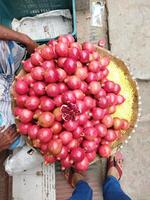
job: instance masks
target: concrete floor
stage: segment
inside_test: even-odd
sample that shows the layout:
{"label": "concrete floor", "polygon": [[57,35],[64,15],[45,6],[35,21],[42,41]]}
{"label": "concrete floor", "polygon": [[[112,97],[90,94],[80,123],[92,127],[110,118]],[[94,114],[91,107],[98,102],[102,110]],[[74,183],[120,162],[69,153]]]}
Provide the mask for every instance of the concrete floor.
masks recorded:
{"label": "concrete floor", "polygon": [[[122,179],[121,184],[124,190],[130,195],[132,199],[137,200],[150,200],[150,181],[149,177],[150,171],[150,159],[149,155],[150,151],[150,103],[149,99],[150,91],[150,61],[149,57],[150,47],[150,0],[107,0],[105,1],[97,1],[100,2],[106,2],[107,8],[107,12],[108,16],[103,18],[103,25],[98,28],[90,26],[90,17],[89,10],[79,11],[77,16],[78,24],[78,40],[83,41],[89,39],[94,42],[96,42],[96,39],[104,37],[109,40],[108,46],[110,47],[111,51],[128,63],[133,74],[137,79],[139,86],[140,90],[140,94],[142,98],[142,115],[139,123],[135,133],[132,137],[128,144],[126,144],[122,150],[124,157],[124,171]],[[103,164],[102,169],[106,168]],[[94,34],[96,36],[93,40]],[[92,0],[91,3],[96,1]],[[99,199],[103,199],[102,197]]]}

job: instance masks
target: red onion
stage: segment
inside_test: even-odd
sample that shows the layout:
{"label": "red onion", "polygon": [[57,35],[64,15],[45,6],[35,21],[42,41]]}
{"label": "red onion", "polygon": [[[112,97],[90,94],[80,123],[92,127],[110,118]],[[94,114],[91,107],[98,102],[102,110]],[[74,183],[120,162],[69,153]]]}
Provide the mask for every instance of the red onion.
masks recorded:
{"label": "red onion", "polygon": [[62,141],[63,145],[67,145],[70,141],[71,143],[71,141],[73,138],[72,133],[68,131],[65,131],[61,132],[59,136]]}
{"label": "red onion", "polygon": [[61,106],[63,104],[62,95],[59,95],[54,98],[54,102],[57,107]]}
{"label": "red onion", "polygon": [[97,106],[103,109],[108,107],[108,102],[106,97],[102,96],[102,98],[101,96],[97,102]]}
{"label": "red onion", "polygon": [[85,156],[85,154],[84,150],[80,147],[74,147],[76,148],[72,149],[70,156],[73,161],[75,162],[79,162],[83,160]]}
{"label": "red onion", "polygon": [[47,154],[49,155],[44,155],[44,159],[45,163],[46,164],[50,163],[51,164],[55,162],[56,160],[56,158],[52,155],[51,155]]}
{"label": "red onion", "polygon": [[99,62],[94,60],[95,61],[92,61],[90,62],[88,67],[89,71],[96,73],[99,72],[100,68],[99,66]]}
{"label": "red onion", "polygon": [[31,139],[36,139],[38,134],[39,128],[40,127],[36,125],[32,125],[30,128],[29,130],[28,128],[28,135],[30,138]]}
{"label": "red onion", "polygon": [[69,53],[68,57],[74,59],[74,60],[78,60],[80,55],[80,52],[78,48],[74,47],[73,47],[69,49]]}
{"label": "red onion", "polygon": [[51,140],[52,136],[52,134],[51,129],[47,128],[41,128],[40,130],[39,128],[38,134],[38,138],[41,142],[42,143],[47,143]]}
{"label": "red onion", "polygon": [[21,94],[19,95],[24,95],[25,94],[29,91],[28,84],[23,80],[18,80],[15,85],[15,89],[16,93]]}
{"label": "red onion", "polygon": [[73,91],[77,100],[83,100],[85,96],[85,94],[81,91],[83,90],[78,89]]}
{"label": "red onion", "polygon": [[45,71],[44,78],[47,83],[53,83],[58,81],[59,79],[59,75],[57,70],[53,69],[49,69]]}
{"label": "red onion", "polygon": [[68,39],[69,43],[70,44],[71,44],[75,41],[74,37],[70,34],[68,34],[64,36]]}
{"label": "red onion", "polygon": [[88,42],[84,42],[82,45],[83,50],[87,50],[89,53],[93,53],[95,51],[95,47],[92,43]]}
{"label": "red onion", "polygon": [[43,59],[39,53],[40,52],[36,52],[32,54],[31,55],[31,63],[34,65],[41,65],[39,64],[43,63]]}
{"label": "red onion", "polygon": [[95,151],[97,147],[96,146],[96,145],[95,141],[92,141],[84,140],[82,144],[83,147],[87,153]]}
{"label": "red onion", "polygon": [[88,91],[88,84],[84,81],[82,81],[81,84],[80,89],[86,94]]}
{"label": "red onion", "polygon": [[108,110],[108,114],[112,114],[116,112],[116,107],[117,106],[113,105],[109,107]]}
{"label": "red onion", "polygon": [[81,171],[86,171],[87,170],[89,165],[89,161],[88,161],[87,157],[84,157],[84,159],[82,161],[75,163],[75,169]]}
{"label": "red onion", "polygon": [[97,52],[93,52],[92,56],[94,60],[95,60],[99,61],[100,57],[99,53]]}
{"label": "red onion", "polygon": [[33,114],[33,112],[29,110],[25,109],[22,109],[20,113],[19,114],[19,118],[22,123],[28,123],[32,120]]}
{"label": "red onion", "polygon": [[23,124],[25,123],[19,123],[17,130],[20,134],[25,135],[29,134],[28,133],[28,129],[30,129],[31,125],[31,123]]}
{"label": "red onion", "polygon": [[117,103],[117,96],[113,93],[108,93],[106,97],[107,98],[108,106],[116,105]]}
{"label": "red onion", "polygon": [[40,149],[42,154],[44,154],[48,152],[48,144],[45,143],[44,145],[44,143],[40,145]]}
{"label": "red onion", "polygon": [[103,71],[99,71],[97,74],[97,80],[99,80],[99,81],[103,79],[104,77]]}
{"label": "red onion", "polygon": [[61,160],[66,158],[68,154],[68,148],[65,146],[63,146],[60,153],[57,155],[57,160]]}
{"label": "red onion", "polygon": [[39,117],[42,113],[43,112],[39,109],[37,109],[34,114],[33,119],[38,119]]}
{"label": "red onion", "polygon": [[119,95],[115,98],[117,98],[117,104],[119,104],[119,105],[123,103],[125,100],[125,98],[121,95]]}
{"label": "red onion", "polygon": [[130,125],[128,121],[126,119],[122,119],[122,128],[123,130],[127,130],[128,129]]}
{"label": "red onion", "polygon": [[83,132],[83,128],[80,126],[78,126],[73,132],[73,137],[76,139],[80,138],[82,136]]}
{"label": "red onion", "polygon": [[77,128],[78,124],[78,123],[79,122],[70,120],[65,122],[64,123],[63,125],[64,127],[67,131],[73,131]]}
{"label": "red onion", "polygon": [[96,102],[93,98],[89,96],[85,96],[84,101],[84,102],[88,109],[89,108],[90,109],[95,107],[96,106]]}
{"label": "red onion", "polygon": [[115,117],[113,118],[114,122],[113,127],[115,130],[120,130],[122,128],[123,124],[123,120],[117,117]]}
{"label": "red onion", "polygon": [[48,61],[44,61],[41,66],[42,67],[46,70],[49,69],[55,69],[55,62],[52,60]]}
{"label": "red onion", "polygon": [[58,83],[58,86],[60,93],[66,92],[68,89],[65,83]]}
{"label": "red onion", "polygon": [[102,97],[105,97],[106,95],[106,93],[104,89],[102,87],[96,95],[97,100],[98,99]]}
{"label": "red onion", "polygon": [[96,81],[92,81],[91,83],[90,81],[89,87],[89,91],[90,93],[95,95],[98,94],[99,90],[100,92],[101,87],[100,83]]}
{"label": "red onion", "polygon": [[102,118],[102,123],[108,128],[112,127],[113,125],[113,119],[111,115],[105,115],[103,119]]}
{"label": "red onion", "polygon": [[97,128],[98,135],[100,138],[105,137],[107,133],[107,127],[103,124],[99,124],[101,123],[95,125],[96,130]]}
{"label": "red onion", "polygon": [[76,76],[70,76],[69,78],[68,76],[67,83],[68,87],[73,90],[80,88],[81,84],[81,80]]}
{"label": "red onion", "polygon": [[109,65],[110,61],[109,57],[104,56],[106,57],[101,58],[100,62],[103,67],[107,67]]}
{"label": "red onion", "polygon": [[70,158],[69,154],[67,157],[61,160],[61,169],[64,170],[71,167],[72,163],[70,159]]}
{"label": "red onion", "polygon": [[68,145],[67,146],[69,150],[75,149],[74,148],[79,146],[79,143],[77,139],[72,139]]}
{"label": "red onion", "polygon": [[41,54],[42,58],[46,60],[50,60],[54,58],[54,55],[53,48],[49,46],[45,45],[41,50]]}
{"label": "red onion", "polygon": [[38,107],[40,103],[40,102],[39,98],[35,96],[32,96],[27,98],[25,103],[25,107],[30,110],[36,110]]}
{"label": "red onion", "polygon": [[84,123],[84,128],[92,127],[93,125],[92,121],[87,121],[85,125]]}
{"label": "red onion", "polygon": [[81,114],[85,112],[85,110],[86,112],[88,108],[87,107],[84,101],[78,100],[77,100],[76,104]]}
{"label": "red onion", "polygon": [[89,62],[89,52],[86,50],[82,50],[80,53],[80,60],[82,63],[86,63]]}
{"label": "red onion", "polygon": [[120,85],[119,84],[115,84],[114,87],[114,91],[113,91],[116,95],[119,94],[119,93],[121,89]]}
{"label": "red onion", "polygon": [[87,67],[78,67],[75,73],[75,75],[79,78],[81,79],[79,80],[85,80],[88,76],[88,72]]}
{"label": "red onion", "polygon": [[18,95],[15,100],[16,100],[17,107],[18,106],[20,107],[23,108],[28,97],[27,95]]}
{"label": "red onion", "polygon": [[61,107],[58,107],[54,109],[53,113],[55,117],[56,120],[58,121],[62,121],[62,114],[60,108]]}
{"label": "red onion", "polygon": [[114,87],[115,85],[113,81],[107,81],[104,83],[104,87],[103,87],[106,92],[113,92],[114,91]]}
{"label": "red onion", "polygon": [[78,116],[78,121],[79,125],[83,125],[87,123],[88,119],[88,117],[86,113],[84,113]]}
{"label": "red onion", "polygon": [[86,79],[87,82],[89,83],[93,81],[97,81],[98,79],[97,74],[92,72],[90,72],[89,71],[88,76]]}
{"label": "red onion", "polygon": [[59,42],[59,43],[55,45],[55,50],[58,56],[61,57],[67,57],[68,55],[68,45],[62,42]]}
{"label": "red onion", "polygon": [[58,78],[60,82],[64,80],[65,80],[65,79],[67,76],[66,72],[62,69],[61,68],[57,68],[58,76]]}
{"label": "red onion", "polygon": [[104,47],[106,43],[106,39],[100,39],[98,42],[98,46],[102,47],[103,48]]}
{"label": "red onion", "polygon": [[75,73],[77,66],[77,62],[71,58],[67,58],[64,63],[64,69],[67,73],[67,74],[71,75],[71,74]]}
{"label": "red onion", "polygon": [[61,35],[59,36],[57,41],[60,42],[67,44],[67,46],[69,46],[69,42],[66,36]]}
{"label": "red onion", "polygon": [[74,91],[67,91],[62,94],[62,99],[64,103],[69,103],[67,102],[75,103],[76,102],[76,98],[74,93],[72,92]]}
{"label": "red onion", "polygon": [[100,146],[98,151],[100,156],[105,158],[109,158],[111,154],[111,147],[109,145],[105,144]]}
{"label": "red onion", "polygon": [[49,147],[49,152],[54,155],[57,155],[61,152],[62,148],[62,141],[59,139],[54,139],[56,140],[52,140],[49,142],[48,149]]}
{"label": "red onion", "polygon": [[35,82],[35,81],[32,77],[31,73],[27,73],[23,78],[24,81],[29,85]]}
{"label": "red onion", "polygon": [[54,109],[55,105],[54,101],[51,99],[47,97],[42,99],[41,98],[40,105],[40,109],[43,111],[50,111]]}
{"label": "red onion", "polygon": [[47,128],[52,126],[54,121],[54,115],[50,112],[44,112],[39,116],[38,120],[38,124],[43,127]]}
{"label": "red onion", "polygon": [[26,59],[28,60],[22,61],[23,67],[26,72],[31,72],[31,71],[34,66],[31,62],[31,59]]}
{"label": "red onion", "polygon": [[59,134],[61,132],[62,128],[62,127],[61,123],[60,123],[56,121],[55,121],[52,126],[51,129],[52,133],[55,134]]}
{"label": "red onion", "polygon": [[77,42],[73,42],[70,46],[71,48],[75,47],[79,49],[80,50],[82,50],[82,48],[81,44]]}
{"label": "red onion", "polygon": [[41,96],[45,94],[45,86],[46,86],[44,82],[39,81],[34,83],[33,83],[32,87],[34,91],[36,94],[36,95]]}
{"label": "red onion", "polygon": [[64,66],[64,62],[65,62],[67,58],[65,57],[59,57],[57,61],[57,63],[58,67],[63,68]]}
{"label": "red onion", "polygon": [[92,162],[96,157],[96,152],[94,151],[88,153],[86,153],[86,156],[89,162]]}
{"label": "red onion", "polygon": [[96,138],[98,133],[96,128],[92,127],[89,127],[85,129],[84,132],[84,136],[87,140],[91,141],[95,139]]}
{"label": "red onion", "polygon": [[47,95],[51,97],[55,97],[60,93],[59,89],[58,84],[54,83],[50,83],[52,84],[47,85],[46,90]]}
{"label": "red onion", "polygon": [[96,107],[94,109],[93,107],[92,114],[92,115],[95,120],[99,120],[103,119],[104,115],[103,109]]}

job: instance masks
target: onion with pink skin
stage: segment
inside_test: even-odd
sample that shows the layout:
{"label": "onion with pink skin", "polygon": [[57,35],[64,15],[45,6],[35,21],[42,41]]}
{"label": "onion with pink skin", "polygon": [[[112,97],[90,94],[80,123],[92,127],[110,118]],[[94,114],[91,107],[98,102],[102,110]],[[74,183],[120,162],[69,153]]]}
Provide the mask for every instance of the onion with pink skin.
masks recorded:
{"label": "onion with pink skin", "polygon": [[67,58],[65,57],[59,57],[57,61],[57,63],[58,67],[63,68],[64,66],[64,62],[65,62]]}
{"label": "onion with pink skin", "polygon": [[74,37],[70,34],[69,34],[65,35],[65,36],[69,42],[69,44],[71,44],[75,41]]}
{"label": "onion with pink skin", "polygon": [[15,85],[15,89],[16,93],[22,95],[26,94],[29,90],[28,85],[24,80],[18,80]]}
{"label": "onion with pink skin", "polygon": [[83,128],[80,126],[79,126],[73,131],[72,135],[73,133],[73,138],[77,139],[81,137],[83,134]]}
{"label": "onion with pink skin", "polygon": [[49,155],[44,155],[44,162],[45,164],[49,164],[50,162],[50,164],[55,163],[56,159],[53,155],[47,154]]}
{"label": "onion with pink skin", "polygon": [[77,42],[73,42],[70,46],[71,48],[75,47],[79,49],[80,50],[82,50],[82,48],[81,44]]}
{"label": "onion with pink skin", "polygon": [[128,130],[128,129],[130,126],[129,122],[125,119],[122,119],[122,124],[123,122],[122,127],[123,130]]}
{"label": "onion with pink skin", "polygon": [[69,42],[67,38],[65,37],[67,36],[61,35],[59,36],[57,41],[60,42],[67,44],[67,46],[69,46]]}
{"label": "onion with pink skin", "polygon": [[61,160],[61,169],[64,170],[71,167],[72,166],[72,162],[70,158],[70,155],[67,156],[67,157]]}
{"label": "onion with pink skin", "polygon": [[102,118],[102,123],[108,128],[112,127],[113,125],[113,119],[111,115],[105,115],[103,119]]}
{"label": "onion with pink skin", "polygon": [[62,115],[60,107],[58,107],[54,109],[53,114],[54,115],[56,120],[58,121],[62,121]]}
{"label": "onion with pink skin", "polygon": [[97,80],[99,81],[103,79],[104,77],[103,71],[99,71],[97,74]]}
{"label": "onion with pink skin", "polygon": [[113,93],[108,93],[106,97],[107,99],[108,106],[116,105],[117,103],[117,96]]}
{"label": "onion with pink skin", "polygon": [[36,67],[31,70],[31,75],[34,80],[38,80],[39,81],[43,80],[44,76],[44,69],[41,67]]}
{"label": "onion with pink skin", "polygon": [[71,74],[75,73],[75,72],[77,68],[77,63],[74,59],[70,58],[67,58],[64,63],[64,70],[65,70],[67,74],[71,75]]}
{"label": "onion with pink skin", "polygon": [[100,71],[99,62],[94,60],[95,61],[92,61],[90,62],[88,67],[89,71],[96,73]]}
{"label": "onion with pink skin", "polygon": [[54,115],[50,112],[41,112],[43,113],[39,116],[38,121],[38,123],[41,127],[48,128],[52,126],[54,122]]}
{"label": "onion with pink skin", "polygon": [[121,88],[119,84],[115,84],[114,89],[114,91],[113,91],[116,95],[120,93],[119,92],[121,91]]}
{"label": "onion with pink skin", "polygon": [[79,78],[81,79],[79,80],[85,80],[88,76],[88,72],[87,67],[78,67],[75,73],[75,75]]}
{"label": "onion with pink skin", "polygon": [[89,162],[87,158],[88,157],[84,157],[84,159],[82,161],[75,163],[75,169],[81,171],[86,171],[87,170],[89,166]]}
{"label": "onion with pink skin", "polygon": [[43,98],[40,100],[40,104],[39,108],[43,111],[50,111],[54,109],[55,105],[54,101],[51,99],[45,96],[45,98]]}
{"label": "onion with pink skin", "polygon": [[67,146],[69,150],[71,150],[79,146],[79,141],[76,139],[72,139],[68,144]]}
{"label": "onion with pink skin", "polygon": [[102,87],[96,95],[97,100],[98,99],[102,97],[105,97],[106,96],[106,92]]}
{"label": "onion with pink skin", "polygon": [[73,90],[79,89],[81,85],[81,81],[78,77],[74,75],[75,76],[72,76],[68,77],[67,82],[68,87]]}
{"label": "onion with pink skin", "polygon": [[93,53],[95,50],[96,49],[94,45],[90,42],[85,42],[82,44],[82,48],[83,50],[87,50],[89,53]]}
{"label": "onion with pink skin", "polygon": [[102,98],[101,96],[97,102],[97,106],[103,109],[108,107],[108,102],[106,97],[102,96]]}
{"label": "onion with pink skin", "polygon": [[57,160],[61,160],[66,158],[68,154],[68,148],[65,146],[63,146],[60,153],[57,155]]}
{"label": "onion with pink skin", "polygon": [[97,74],[92,72],[89,72],[87,77],[86,80],[88,83],[92,82],[93,81],[97,81],[98,79]]}
{"label": "onion with pink skin", "polygon": [[66,92],[68,89],[65,83],[58,83],[58,86],[60,93]]}
{"label": "onion with pink skin", "polygon": [[28,123],[32,121],[33,116],[33,112],[27,109],[22,109],[20,113],[19,114],[19,120],[23,123]]}
{"label": "onion with pink skin", "polygon": [[39,139],[35,139],[31,141],[33,142],[32,143],[33,147],[40,148],[41,144]]}
{"label": "onion with pink skin", "polygon": [[106,67],[102,72],[101,70],[103,77],[103,79],[108,76],[109,72],[109,71]]}
{"label": "onion with pink skin", "polygon": [[111,154],[111,150],[112,151],[110,146],[106,144],[104,144],[100,146],[98,150],[100,156],[105,158],[109,158]]}
{"label": "onion with pink skin", "polygon": [[44,143],[46,144],[42,143],[40,147],[41,153],[44,154],[48,152],[48,144]]}
{"label": "onion with pink skin", "polygon": [[83,90],[78,89],[73,91],[77,100],[83,100],[85,96],[85,94],[81,91]]}
{"label": "onion with pink skin", "polygon": [[55,69],[57,70],[58,74],[58,78],[60,82],[65,80],[67,76],[66,72],[62,69],[60,68]]}
{"label": "onion with pink skin", "polygon": [[67,57],[68,55],[68,45],[62,42],[60,42],[56,44],[55,47],[56,54],[60,57]]}
{"label": "onion with pink skin", "polygon": [[79,110],[79,111],[81,114],[88,110],[88,108],[85,103],[84,101],[78,100],[77,100],[76,104]]}
{"label": "onion with pink skin", "polygon": [[52,84],[47,85],[46,90],[47,95],[50,97],[54,97],[58,96],[60,92],[59,89],[58,84],[54,83],[50,83]]}
{"label": "onion with pink skin", "polygon": [[92,127],[89,127],[84,130],[84,135],[85,139],[90,140],[88,141],[93,141],[97,136],[98,132],[96,128]]}
{"label": "onion with pink skin", "polygon": [[92,121],[88,120],[86,123],[85,125],[84,123],[84,128],[93,127],[93,125]]}
{"label": "onion with pink skin", "polygon": [[86,63],[89,62],[89,52],[86,50],[82,50],[80,53],[80,60],[82,63]]}
{"label": "onion with pink skin", "polygon": [[35,81],[32,77],[31,73],[27,73],[23,78],[24,81],[29,85],[35,82]]}
{"label": "onion with pink skin", "polygon": [[115,98],[117,98],[117,104],[120,105],[120,104],[124,103],[125,99],[122,95],[119,95]]}
{"label": "onion with pink skin", "polygon": [[26,72],[31,72],[32,68],[34,68],[34,66],[31,62],[31,59],[26,59],[28,60],[22,61],[23,67]]}
{"label": "onion with pink skin", "polygon": [[98,147],[101,141],[101,138],[100,137],[96,137],[94,140],[95,144],[96,142],[97,147]]}
{"label": "onion with pink skin", "polygon": [[59,79],[59,75],[57,70],[55,69],[49,69],[45,71],[44,78],[47,83],[53,83],[58,81]]}
{"label": "onion with pink skin", "polygon": [[62,127],[61,123],[60,123],[56,121],[55,121],[52,126],[51,129],[51,130],[53,134],[58,134],[62,131]]}
{"label": "onion with pink skin", "polygon": [[18,107],[15,107],[13,111],[14,116],[19,116],[22,111],[22,108]]}
{"label": "onion with pink skin", "polygon": [[93,152],[86,153],[86,156],[89,162],[95,161],[94,160],[96,157],[96,152],[95,151],[91,151]]}
{"label": "onion with pink skin", "polygon": [[39,52],[33,52],[35,53],[31,54],[31,63],[34,65],[39,65],[43,63],[43,61],[44,61]]}
{"label": "onion with pink skin", "polygon": [[30,96],[32,97],[28,97],[26,100],[25,105],[26,108],[33,111],[37,109],[40,103],[40,102],[39,98],[35,96]]}
{"label": "onion with pink skin", "polygon": [[95,52],[92,53],[92,55],[93,59],[99,61],[100,57],[99,53],[95,51]]}
{"label": "onion with pink skin", "polygon": [[69,103],[67,102],[75,103],[76,102],[76,98],[74,92],[72,91],[67,91],[62,94],[62,99],[64,103]]}
{"label": "onion with pink skin", "polygon": [[94,98],[93,100],[93,98],[89,96],[85,96],[84,100],[85,106],[89,109],[94,108],[96,106],[96,102]]}
{"label": "onion with pink skin", "polygon": [[108,66],[110,62],[110,61],[109,57],[106,57],[106,56],[102,58],[101,57],[100,62],[101,64],[104,68]]}
{"label": "onion with pink skin", "polygon": [[55,65],[56,66],[54,61],[52,60],[48,60],[50,61],[44,61],[41,66],[43,68],[46,70],[49,69],[55,69]]}
{"label": "onion with pink skin", "polygon": [[102,138],[106,136],[107,132],[107,127],[103,124],[99,124],[101,123],[97,124],[96,123],[95,127],[97,131],[99,137]]}
{"label": "onion with pink skin", "polygon": [[78,123],[79,125],[83,125],[87,123],[88,119],[88,115],[86,113],[82,113],[84,114],[79,115],[77,119],[78,119]]}
{"label": "onion with pink skin", "polygon": [[113,92],[114,91],[115,83],[112,81],[107,81],[104,83],[104,87],[103,87],[106,92]]}
{"label": "onion with pink skin", "polygon": [[49,45],[52,46],[50,45],[54,46],[58,43],[57,40],[53,39],[52,39],[48,41],[48,45]]}
{"label": "onion with pink skin", "polygon": [[100,92],[101,87],[100,83],[96,81],[92,81],[92,83],[91,81],[88,88],[90,93],[94,95],[98,94],[99,90]]}
{"label": "onion with pink skin", "polygon": [[61,152],[62,148],[62,141],[59,139],[54,139],[56,140],[51,140],[49,143],[48,148],[50,153],[54,155],[57,155]]}
{"label": "onion with pink skin", "polygon": [[64,127],[67,131],[73,131],[78,127],[78,123],[79,122],[70,120],[65,122],[64,123],[63,125]]}
{"label": "onion with pink skin", "polygon": [[25,124],[23,123],[19,123],[18,128],[17,126],[17,130],[20,134],[24,135],[27,135],[28,133],[28,129],[30,129],[32,124],[30,123]]}
{"label": "onion with pink skin", "polygon": [[84,81],[82,81],[81,84],[80,88],[82,91],[83,92],[86,94],[88,91],[88,84]]}
{"label": "onion with pink skin", "polygon": [[104,116],[104,114],[103,109],[96,107],[92,109],[92,115],[95,120],[102,120]]}
{"label": "onion with pink skin", "polygon": [[62,97],[62,95],[60,95],[56,96],[53,100],[54,100],[54,104],[58,107],[62,106],[63,102]]}
{"label": "onion with pink skin", "polygon": [[45,94],[45,88],[46,86],[44,82],[39,81],[34,83],[33,83],[32,87],[34,91],[36,94],[36,95],[41,96]]}
{"label": "onion with pink skin", "polygon": [[113,105],[109,107],[108,110],[108,114],[112,114],[116,112],[116,107],[117,106]]}
{"label": "onion with pink skin", "polygon": [[38,119],[39,117],[42,113],[43,112],[39,109],[38,109],[34,112],[33,119]]}
{"label": "onion with pink skin", "polygon": [[36,139],[38,135],[39,127],[38,125],[33,125],[29,128],[31,129],[28,129],[28,135],[30,138],[31,139]]}
{"label": "onion with pink skin", "polygon": [[93,141],[84,140],[82,144],[83,147],[87,153],[89,153],[95,151],[97,147],[96,144],[96,143],[97,142]]}
{"label": "onion with pink skin", "polygon": [[39,128],[38,135],[38,139],[39,139],[41,143],[47,143],[51,140],[52,136],[52,132],[51,129],[47,128],[41,128],[40,130]]}
{"label": "onion with pink skin", "polygon": [[41,54],[42,58],[46,60],[50,60],[54,58],[54,55],[53,48],[49,46],[45,45],[41,50]]}
{"label": "onion with pink skin", "polygon": [[60,133],[59,137],[62,141],[63,145],[67,145],[68,143],[72,141],[73,137],[72,133],[68,131],[64,131]]}
{"label": "onion with pink skin", "polygon": [[17,106],[21,107],[22,109],[25,105],[25,103],[28,97],[27,95],[17,95],[16,100],[15,98]]}
{"label": "onion with pink skin", "polygon": [[98,42],[98,46],[102,47],[103,49],[106,44],[106,39],[104,37],[102,40],[101,38]]}
{"label": "onion with pink skin", "polygon": [[74,47],[73,47],[69,49],[69,52],[68,57],[74,59],[74,60],[78,60],[80,56],[80,52],[78,48]]}
{"label": "onion with pink skin", "polygon": [[85,153],[83,148],[79,147],[75,147],[74,150],[73,148],[70,154],[71,159],[75,162],[79,162],[83,160],[85,156]]}

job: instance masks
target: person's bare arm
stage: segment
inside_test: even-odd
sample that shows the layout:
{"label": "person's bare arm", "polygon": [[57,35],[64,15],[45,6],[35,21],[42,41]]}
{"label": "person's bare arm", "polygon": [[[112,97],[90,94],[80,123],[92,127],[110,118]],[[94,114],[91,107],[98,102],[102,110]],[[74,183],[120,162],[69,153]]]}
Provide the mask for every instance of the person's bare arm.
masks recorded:
{"label": "person's bare arm", "polygon": [[2,25],[0,25],[0,40],[11,40],[22,43],[23,44],[26,46],[28,52],[31,53],[35,50],[34,49],[39,45],[31,39],[31,38],[26,35],[22,33],[20,33],[16,31],[10,29]]}

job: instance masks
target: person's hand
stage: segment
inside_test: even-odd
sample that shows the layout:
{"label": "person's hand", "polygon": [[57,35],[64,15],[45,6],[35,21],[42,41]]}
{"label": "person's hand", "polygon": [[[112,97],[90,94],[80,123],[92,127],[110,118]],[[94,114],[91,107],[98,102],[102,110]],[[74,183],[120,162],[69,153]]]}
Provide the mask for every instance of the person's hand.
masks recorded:
{"label": "person's hand", "polygon": [[0,127],[0,152],[4,150],[8,149],[8,148],[11,144],[12,143],[17,139],[18,135],[16,128],[16,125],[14,124],[10,126],[5,130],[3,129],[6,127]]}
{"label": "person's hand", "polygon": [[38,44],[30,38],[28,37],[27,37],[25,45],[26,45],[26,48],[29,54],[33,53],[36,47],[37,49],[38,45]]}

